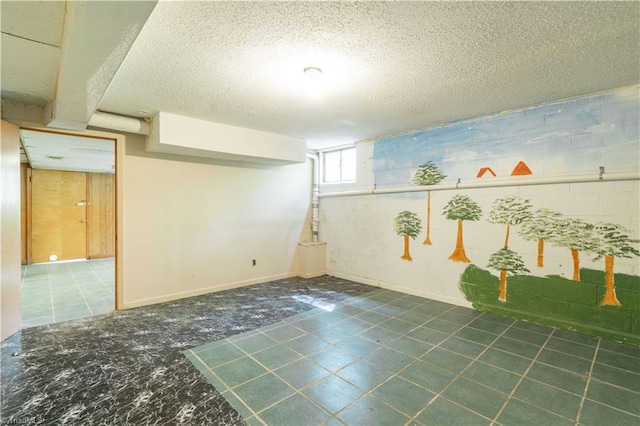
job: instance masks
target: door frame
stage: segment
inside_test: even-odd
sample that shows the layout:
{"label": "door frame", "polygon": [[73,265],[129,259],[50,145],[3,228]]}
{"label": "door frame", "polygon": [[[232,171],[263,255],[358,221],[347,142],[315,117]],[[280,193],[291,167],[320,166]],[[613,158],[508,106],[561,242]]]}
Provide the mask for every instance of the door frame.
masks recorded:
{"label": "door frame", "polygon": [[123,211],[122,194],[124,193],[122,189],[124,180],[123,175],[123,168],[125,152],[125,136],[121,134],[94,130],[77,131],[25,126],[21,126],[20,129],[30,130],[48,133],[61,134],[73,136],[80,136],[113,141],[115,144],[115,168],[114,172],[115,186],[115,290],[115,310],[120,310],[124,308],[123,257],[123,241],[121,237],[123,234]]}

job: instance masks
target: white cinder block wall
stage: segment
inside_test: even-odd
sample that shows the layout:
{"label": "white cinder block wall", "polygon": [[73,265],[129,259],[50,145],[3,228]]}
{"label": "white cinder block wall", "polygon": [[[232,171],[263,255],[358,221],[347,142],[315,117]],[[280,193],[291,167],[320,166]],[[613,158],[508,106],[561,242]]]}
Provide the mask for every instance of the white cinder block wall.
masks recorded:
{"label": "white cinder block wall", "polygon": [[[478,181],[477,174],[481,167],[491,167],[498,176],[481,178],[503,180],[542,177],[562,177],[589,174],[597,177],[600,165],[610,174],[639,171],[639,106],[638,85],[505,114],[484,117],[393,137],[357,143],[358,178],[354,185],[322,185],[320,238],[328,243],[328,274],[464,306],[470,306],[458,289],[460,277],[468,264],[447,260],[455,245],[457,223],[442,216],[444,206],[456,194],[466,194],[481,206],[483,214],[479,221],[463,223],[464,246],[471,263],[486,269],[489,256],[504,246],[505,226],[488,223],[487,219],[495,198],[514,194],[530,200],[534,208],[546,208],[593,223],[610,222],[620,224],[629,230],[631,238],[640,239],[640,185],[638,181],[580,183],[472,189],[431,190],[431,246],[423,245],[424,231],[410,245],[413,262],[401,260],[403,241],[394,231],[394,219],[399,212],[407,210],[417,213],[425,226],[427,192],[329,198],[327,194],[342,191],[411,186],[411,178],[420,164],[433,160],[448,177],[440,184],[454,184],[459,177],[463,183]],[[510,247],[521,255],[533,275],[545,276],[554,274],[571,278],[572,266],[570,250],[546,244],[544,268],[536,268],[536,242],[522,240],[515,228],[511,230]],[[639,257],[616,258],[615,272],[640,275]],[[509,176],[518,161],[524,161],[534,173],[529,177]],[[581,267],[603,270],[603,260],[592,261],[592,254],[581,254]]]}

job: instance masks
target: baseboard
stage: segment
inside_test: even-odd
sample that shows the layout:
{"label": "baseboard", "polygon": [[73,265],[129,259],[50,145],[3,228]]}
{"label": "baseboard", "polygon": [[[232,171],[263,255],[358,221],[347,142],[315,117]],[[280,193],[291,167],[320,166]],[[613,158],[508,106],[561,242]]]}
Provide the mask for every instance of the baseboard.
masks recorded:
{"label": "baseboard", "polygon": [[237,288],[283,279],[295,277],[297,274],[287,273],[263,277],[219,285],[166,295],[130,301],[124,301],[123,306],[123,310],[139,307],[152,305],[181,299],[191,297]]}
{"label": "baseboard", "polygon": [[312,273],[300,273],[300,272],[295,275],[295,276],[306,279],[314,278],[322,276],[327,274],[326,272]]}
{"label": "baseboard", "polygon": [[92,255],[87,257],[88,260],[103,259],[107,258],[111,258],[115,257],[115,254],[100,254],[98,255]]}
{"label": "baseboard", "polygon": [[328,272],[329,275],[339,278],[373,286],[425,298],[464,307],[473,308],[470,302],[463,299],[458,299],[453,297],[445,296],[439,294],[417,289],[377,280],[373,280],[369,278],[353,275],[336,272]]}

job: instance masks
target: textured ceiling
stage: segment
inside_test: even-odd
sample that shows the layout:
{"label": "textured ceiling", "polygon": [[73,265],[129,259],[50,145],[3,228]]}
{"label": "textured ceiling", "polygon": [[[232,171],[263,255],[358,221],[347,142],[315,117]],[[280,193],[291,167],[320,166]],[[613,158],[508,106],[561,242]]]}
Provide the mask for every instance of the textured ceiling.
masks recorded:
{"label": "textured ceiling", "polygon": [[[307,139],[309,148],[316,149],[427,127],[471,117],[524,107],[640,82],[640,2],[323,2],[167,1],[123,2],[0,1],[2,16],[2,100],[29,105],[54,105],[58,114],[66,107],[82,112],[77,122],[82,126],[95,109],[130,116],[150,116],[159,111]],[[311,96],[303,69],[311,66],[321,68],[316,96]],[[31,109],[13,106],[13,111],[20,114]]]}
{"label": "textured ceiling", "polygon": [[[517,2],[513,3],[471,2],[160,2],[155,8],[100,103],[99,110],[129,115],[146,115],[139,110],[169,112],[217,122],[306,138],[313,149],[409,130],[637,83],[640,79],[640,4],[636,2]],[[303,69],[310,66],[321,67],[322,97],[310,98],[305,90]]]}

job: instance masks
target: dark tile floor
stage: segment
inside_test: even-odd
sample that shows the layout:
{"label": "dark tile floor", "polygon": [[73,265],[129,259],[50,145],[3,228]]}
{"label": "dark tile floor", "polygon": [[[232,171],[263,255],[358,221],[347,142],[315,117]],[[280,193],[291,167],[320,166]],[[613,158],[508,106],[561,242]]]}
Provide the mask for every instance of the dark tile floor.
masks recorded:
{"label": "dark tile floor", "polygon": [[640,425],[640,349],[570,332],[498,316],[387,290],[381,289],[286,318],[277,323],[190,349],[184,353],[251,425],[453,425]]}
{"label": "dark tile floor", "polygon": [[233,424],[304,425],[443,425],[447,424],[540,425],[640,425],[640,349],[582,335],[328,277],[309,280],[289,279],[86,319],[25,330],[2,343],[2,424],[149,425],[154,424],[222,425]]}
{"label": "dark tile floor", "polygon": [[308,301],[331,303],[370,291],[372,287],[325,276],[308,280],[293,278],[94,317],[26,329],[3,341],[1,347],[1,398],[0,411],[2,424],[91,425],[154,425],[177,424],[200,425],[228,425],[245,424],[239,415],[183,354],[184,350],[270,324],[313,308]]}

